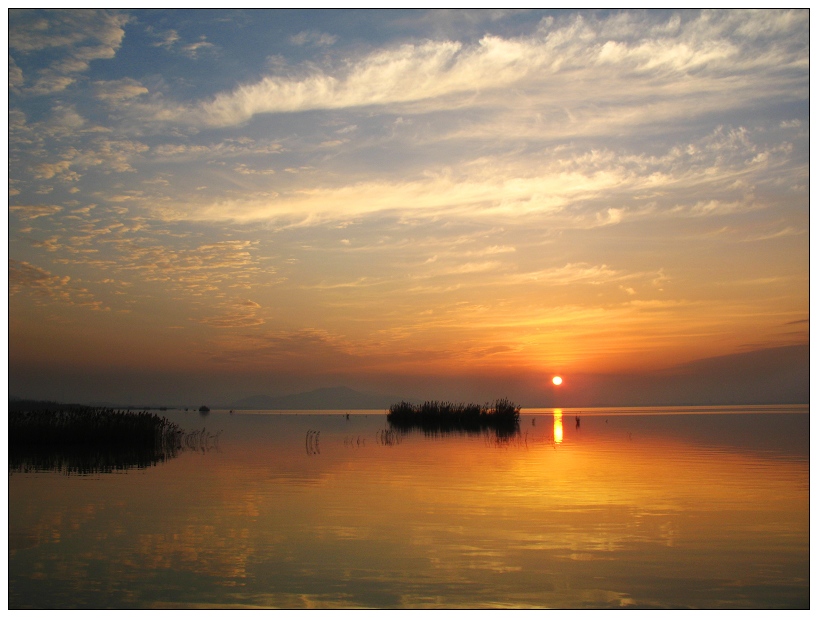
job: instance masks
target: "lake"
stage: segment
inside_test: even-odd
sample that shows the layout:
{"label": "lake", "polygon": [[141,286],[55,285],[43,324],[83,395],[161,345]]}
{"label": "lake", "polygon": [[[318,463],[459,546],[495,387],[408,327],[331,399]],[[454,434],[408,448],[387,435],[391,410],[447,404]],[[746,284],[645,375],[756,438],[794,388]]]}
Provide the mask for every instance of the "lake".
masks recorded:
{"label": "lake", "polygon": [[281,413],[168,411],[160,413],[189,430],[206,430],[182,452],[146,467],[49,469],[45,465],[11,466],[9,476],[9,608],[138,608],[213,607],[344,608],[603,608],[607,607],[690,608],[809,608],[809,415],[807,406],[745,406],[741,407],[552,410],[524,408],[516,435],[404,432],[391,430],[384,412]]}

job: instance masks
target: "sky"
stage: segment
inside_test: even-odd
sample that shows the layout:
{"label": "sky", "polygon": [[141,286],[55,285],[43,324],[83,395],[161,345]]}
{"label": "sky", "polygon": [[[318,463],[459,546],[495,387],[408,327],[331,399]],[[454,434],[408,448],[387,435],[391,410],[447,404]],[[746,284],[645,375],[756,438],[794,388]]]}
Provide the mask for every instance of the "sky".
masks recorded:
{"label": "sky", "polygon": [[229,402],[256,394],[278,395],[337,385],[410,398],[480,401],[505,396],[529,406],[784,402],[809,400],[809,11],[321,11],[12,10],[8,14],[9,50],[9,393],[14,396],[82,402],[167,403]]}

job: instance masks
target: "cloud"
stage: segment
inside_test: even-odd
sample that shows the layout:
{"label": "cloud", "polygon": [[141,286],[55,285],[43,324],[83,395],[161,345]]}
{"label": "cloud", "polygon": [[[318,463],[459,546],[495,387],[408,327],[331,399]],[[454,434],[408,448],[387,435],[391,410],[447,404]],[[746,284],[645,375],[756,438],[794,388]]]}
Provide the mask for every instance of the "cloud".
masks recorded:
{"label": "cloud", "polygon": [[64,207],[56,205],[15,205],[13,206],[9,206],[9,211],[17,215],[22,220],[28,221],[37,219],[41,217],[46,217],[54,215],[62,211]]}
{"label": "cloud", "polygon": [[[194,29],[225,45],[237,31],[206,16],[180,21],[167,13],[153,39],[127,29],[127,55],[89,65],[80,51],[95,39],[76,24],[62,42],[54,27],[63,14],[36,12],[20,27],[34,34],[9,45],[9,239],[15,308],[50,301],[95,302],[79,293],[85,285],[137,322],[117,322],[125,330],[151,315],[150,328],[180,328],[188,350],[206,349],[205,359],[266,367],[359,366],[386,367],[434,357],[442,375],[477,358],[542,367],[566,359],[591,365],[667,362],[672,355],[782,337],[780,324],[804,317],[808,232],[808,12],[562,12],[552,19],[491,23],[489,14],[421,14],[429,25],[393,28],[345,44],[304,25],[246,56],[240,38],[217,50]],[[48,100],[30,96],[45,78],[64,80],[69,89]],[[304,63],[263,61],[274,52],[290,52]],[[185,57],[217,51],[203,68]],[[87,13],[86,26],[106,13]],[[411,32],[425,32],[431,39],[410,39]],[[48,31],[52,47],[35,37]],[[249,40],[264,32],[243,30]]]}
{"label": "cloud", "polygon": [[[257,254],[258,241],[226,240],[189,246],[170,245],[164,237],[168,236],[157,231],[154,225],[142,230],[138,222],[115,221],[105,226],[92,222],[81,225],[75,234],[67,238],[66,250],[74,255],[68,258],[56,259],[55,262],[73,265],[91,265],[104,271],[110,271],[124,278],[137,279],[164,287],[170,293],[176,292],[221,303],[237,290],[251,289],[253,282],[262,276],[266,284],[275,285],[278,281],[273,268],[264,264]],[[85,251],[86,255],[77,255],[82,249],[105,249],[105,259],[100,259]]]}
{"label": "cloud", "polygon": [[289,371],[307,368],[314,371],[319,368],[324,370],[342,362],[348,367],[351,362],[360,362],[357,352],[363,352],[363,342],[352,345],[342,337],[319,328],[304,328],[292,330],[270,330],[227,337],[219,341],[210,355],[216,362],[259,367],[277,367]]}
{"label": "cloud", "polygon": [[52,108],[52,116],[50,124],[53,134],[58,133],[64,135],[69,135],[74,134],[86,126],[86,121],[76,110],[72,105],[58,105]]}
{"label": "cloud", "polygon": [[203,52],[211,52],[217,49],[216,45],[206,41],[204,36],[202,36],[199,41],[181,46],[182,53],[190,58],[195,59]]}
{"label": "cloud", "polygon": [[60,296],[71,279],[67,276],[61,277],[53,275],[49,272],[27,262],[9,259],[9,283],[11,296],[18,293],[23,289],[27,288],[37,290],[48,296]]}
{"label": "cloud", "polygon": [[531,272],[524,273],[507,277],[508,283],[517,283],[521,282],[538,283],[553,285],[566,285],[583,284],[598,285],[609,282],[615,282],[650,276],[656,276],[656,273],[628,273],[611,269],[606,264],[594,265],[583,263],[570,263],[561,267],[557,267]]}
{"label": "cloud", "polygon": [[26,79],[24,91],[36,95],[50,94],[62,91],[75,82],[77,74],[86,71],[93,60],[113,58],[121,45],[125,33],[124,26],[130,21],[130,17],[121,13],[93,10],[55,10],[49,11],[9,10],[9,48],[18,63],[26,61],[28,54],[47,51],[56,56],[48,65],[35,71],[37,77],[31,77],[31,84]]}
{"label": "cloud", "polygon": [[22,70],[16,63],[13,58],[9,54],[8,62],[9,66],[8,79],[10,88],[18,88],[22,86],[24,82],[24,78]]}
{"label": "cloud", "polygon": [[98,81],[94,83],[97,98],[104,101],[115,103],[134,98],[149,93],[148,89],[135,79],[129,78],[122,78],[124,79],[109,81]]}
{"label": "cloud", "polygon": [[228,304],[223,312],[219,314],[200,318],[191,318],[196,322],[217,328],[243,328],[253,326],[258,326],[264,324],[265,320],[257,315],[258,311],[261,309],[261,305],[250,300],[244,299],[240,299]]}
{"label": "cloud", "polygon": [[238,173],[244,175],[272,175],[277,172],[273,169],[255,169],[251,168],[244,164],[237,164],[233,169]]}
{"label": "cloud", "polygon": [[[673,96],[681,92],[691,98],[724,100],[723,93],[745,100],[783,95],[802,82],[808,68],[808,23],[803,12],[703,12],[675,14],[669,18],[650,14],[619,14],[606,18],[580,16],[546,21],[534,35],[511,38],[487,35],[472,45],[458,41],[425,41],[376,50],[335,67],[305,68],[299,76],[273,74],[192,106],[166,106],[156,112],[155,118],[215,126],[242,124],[258,114],[402,104],[436,100],[431,109],[485,104],[484,92],[507,98],[507,89],[516,86],[536,97],[540,105],[562,106],[587,100],[589,86],[600,94],[600,100],[628,100],[643,94]],[[792,42],[786,46],[777,44],[782,35]],[[789,95],[805,96],[800,90]]]}
{"label": "cloud", "polygon": [[153,47],[161,47],[170,48],[181,39],[180,38],[177,31],[172,29],[159,33],[154,32],[149,26],[148,31],[151,35],[159,38],[160,40],[153,43]]}
{"label": "cloud", "polygon": [[378,178],[340,186],[317,186],[266,194],[261,198],[218,198],[212,201],[166,201],[151,206],[158,217],[169,220],[228,221],[245,222],[271,220],[293,225],[316,225],[347,218],[387,213],[429,217],[483,217],[504,219],[547,214],[551,226],[558,229],[583,228],[618,224],[635,218],[720,216],[764,207],[754,196],[754,185],[746,181],[754,172],[760,182],[766,169],[787,159],[790,155],[769,145],[757,146],[752,133],[744,129],[720,128],[700,139],[674,146],[660,154],[599,149],[579,151],[559,145],[521,158],[514,153],[471,160],[441,171],[427,171],[402,180]]}
{"label": "cloud", "polygon": [[45,249],[47,251],[51,252],[55,252],[66,248],[59,242],[60,237],[56,236],[53,236],[49,238],[42,241],[38,241],[34,240],[31,241],[32,246]]}
{"label": "cloud", "polygon": [[246,137],[234,139],[225,139],[224,141],[207,144],[171,143],[160,144],[151,149],[157,160],[195,160],[205,158],[209,159],[221,157],[232,157],[244,155],[259,155],[279,153],[283,151],[283,146],[277,142],[266,140],[256,140]]}
{"label": "cloud", "polygon": [[9,295],[14,296],[23,292],[27,292],[41,304],[54,301],[66,304],[87,307],[94,310],[110,310],[100,301],[94,299],[87,289],[74,286],[69,284],[71,278],[67,276],[59,276],[27,262],[9,259]]}
{"label": "cloud", "polygon": [[159,39],[152,44],[153,47],[162,47],[169,51],[177,50],[186,56],[192,59],[197,59],[201,53],[207,51],[212,52],[219,48],[215,45],[207,41],[205,36],[201,36],[199,40],[195,42],[186,44],[182,43],[182,39],[177,30],[171,29],[159,32],[149,25],[146,30],[150,36]]}
{"label": "cloud", "polygon": [[333,45],[338,39],[338,37],[331,34],[314,31],[303,31],[290,37],[289,39],[291,43],[298,46],[311,45],[320,47]]}
{"label": "cloud", "polygon": [[[446,72],[445,67],[454,60],[462,45],[457,42],[429,42],[418,45],[406,45],[394,50],[380,51],[351,66],[345,74],[337,77],[319,70],[301,78],[270,76],[254,84],[243,86],[230,93],[224,93],[188,112],[205,125],[226,126],[243,123],[259,113],[289,112],[313,109],[333,109],[416,100],[444,94],[448,91],[470,90],[475,86],[468,83],[469,76],[464,72]],[[495,67],[494,77],[505,84],[512,80],[512,75]]]}
{"label": "cloud", "polygon": [[93,167],[100,167],[118,172],[134,172],[135,168],[131,165],[131,161],[140,154],[148,150],[148,146],[140,142],[131,140],[113,140],[105,138],[99,138],[92,141],[89,146],[80,150],[72,147],[65,150],[62,154],[63,159],[55,162],[45,162],[34,165],[31,170],[34,178],[41,179],[57,178],[66,182],[77,182],[80,178],[80,174],[75,170],[86,170]]}

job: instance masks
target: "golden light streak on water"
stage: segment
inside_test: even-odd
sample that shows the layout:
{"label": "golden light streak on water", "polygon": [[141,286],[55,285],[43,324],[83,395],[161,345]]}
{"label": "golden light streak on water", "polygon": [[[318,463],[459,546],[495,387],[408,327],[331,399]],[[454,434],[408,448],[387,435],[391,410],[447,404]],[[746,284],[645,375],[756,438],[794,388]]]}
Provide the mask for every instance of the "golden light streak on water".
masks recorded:
{"label": "golden light streak on water", "polygon": [[553,423],[554,427],[553,431],[554,439],[554,443],[558,444],[562,443],[563,439],[563,429],[562,414],[562,410],[555,408],[553,416]]}

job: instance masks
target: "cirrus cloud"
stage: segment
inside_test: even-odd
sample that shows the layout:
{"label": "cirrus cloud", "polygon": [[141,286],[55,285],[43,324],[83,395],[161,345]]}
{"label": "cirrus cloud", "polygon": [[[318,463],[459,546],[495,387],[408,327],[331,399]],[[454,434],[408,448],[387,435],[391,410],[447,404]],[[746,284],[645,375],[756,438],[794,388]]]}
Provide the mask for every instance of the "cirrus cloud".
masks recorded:
{"label": "cirrus cloud", "polygon": [[[458,41],[432,40],[379,49],[337,66],[305,69],[300,76],[271,75],[192,105],[165,104],[153,111],[154,119],[211,126],[231,126],[243,123],[260,114],[407,104],[428,101],[424,109],[483,104],[482,92],[496,93],[513,86],[537,93],[547,103],[558,105],[575,96],[579,87],[594,87],[605,99],[606,83],[627,80],[637,88],[673,93],[683,87],[685,94],[708,99],[722,95],[725,89],[747,101],[782,94],[803,80],[789,76],[808,71],[808,57],[803,53],[809,30],[798,11],[770,14],[766,12],[703,12],[696,14],[674,14],[667,18],[644,14],[625,14],[605,19],[581,15],[561,20],[547,18],[535,34],[510,39],[488,34],[472,45]],[[790,37],[792,45],[779,45],[780,36]],[[759,88],[758,78],[764,79],[765,87]]]}

